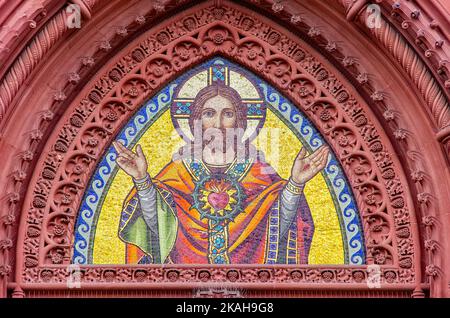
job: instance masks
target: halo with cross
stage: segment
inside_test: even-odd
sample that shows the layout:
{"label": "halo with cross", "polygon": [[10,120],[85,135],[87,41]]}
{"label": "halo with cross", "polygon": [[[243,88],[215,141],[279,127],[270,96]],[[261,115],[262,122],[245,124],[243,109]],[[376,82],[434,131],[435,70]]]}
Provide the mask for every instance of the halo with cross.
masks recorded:
{"label": "halo with cross", "polygon": [[241,98],[242,104],[245,108],[247,120],[247,127],[242,137],[242,141],[251,140],[255,138],[264,124],[266,113],[266,108],[264,104],[262,96],[257,87],[242,70],[228,66],[220,59],[214,59],[212,63],[208,63],[206,69],[197,70],[195,73],[177,87],[171,107],[171,115],[174,126],[183,139],[193,141],[194,137],[189,125],[189,119],[192,113],[191,106],[199,91],[207,86],[215,83],[229,86],[238,92]]}

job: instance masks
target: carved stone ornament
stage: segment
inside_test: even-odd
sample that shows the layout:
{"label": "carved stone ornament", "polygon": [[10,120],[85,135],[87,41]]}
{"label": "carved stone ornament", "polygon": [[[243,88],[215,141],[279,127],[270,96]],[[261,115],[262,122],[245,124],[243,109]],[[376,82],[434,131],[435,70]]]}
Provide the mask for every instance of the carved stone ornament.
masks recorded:
{"label": "carved stone ornament", "polygon": [[[396,230],[408,228],[410,223],[407,200],[404,196],[404,188],[389,150],[380,134],[381,129],[371,120],[370,110],[357,99],[335,71],[325,66],[300,42],[260,20],[233,7],[223,5],[224,13],[218,21],[214,6],[207,6],[189,15],[182,21],[160,24],[158,28],[147,33],[115,59],[114,63],[97,78],[85,96],[80,96],[64,115],[60,131],[54,133],[46,147],[46,154],[35,171],[36,178],[26,199],[28,233],[23,242],[23,281],[29,283],[42,282],[42,271],[52,269],[54,282],[64,282],[68,274],[66,267],[70,261],[73,228],[80,197],[104,148],[115,134],[145,99],[175,76],[197,63],[218,54],[236,61],[271,82],[294,101],[313,121],[333,148],[345,170],[360,204],[366,237],[368,262],[385,266],[395,273],[395,283],[414,283],[414,267],[413,242],[410,236],[399,238],[395,235]],[[305,282],[354,282],[353,269],[329,269],[328,274],[322,275],[322,269],[299,269],[296,279]],[[288,269],[269,270],[263,276],[261,270],[239,269],[235,282],[290,282],[292,278]],[[106,275],[107,268],[88,268],[84,271],[83,282],[98,277],[102,281],[123,281],[134,276],[134,269],[123,267],[124,276],[113,275],[114,269]],[[173,271],[165,275],[169,269],[157,270],[151,275],[145,275],[148,282],[203,281],[197,274],[191,279],[183,279],[185,270],[174,267]],[[226,269],[220,281],[227,281]],[[212,268],[204,267],[204,271],[210,273]],[[307,93],[301,89],[306,86]]]}

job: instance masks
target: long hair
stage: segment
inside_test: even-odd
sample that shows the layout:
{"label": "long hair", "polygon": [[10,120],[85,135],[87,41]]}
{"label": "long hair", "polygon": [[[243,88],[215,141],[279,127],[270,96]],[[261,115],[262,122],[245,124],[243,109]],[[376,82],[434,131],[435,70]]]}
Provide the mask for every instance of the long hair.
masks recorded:
{"label": "long hair", "polygon": [[235,109],[236,117],[236,128],[241,128],[245,131],[247,124],[247,119],[245,105],[243,105],[241,98],[237,91],[229,86],[221,84],[212,84],[200,90],[195,99],[191,107],[191,115],[189,119],[189,125],[193,134],[194,132],[194,122],[201,119],[203,107],[206,101],[216,96],[221,96],[227,98],[231,102]]}

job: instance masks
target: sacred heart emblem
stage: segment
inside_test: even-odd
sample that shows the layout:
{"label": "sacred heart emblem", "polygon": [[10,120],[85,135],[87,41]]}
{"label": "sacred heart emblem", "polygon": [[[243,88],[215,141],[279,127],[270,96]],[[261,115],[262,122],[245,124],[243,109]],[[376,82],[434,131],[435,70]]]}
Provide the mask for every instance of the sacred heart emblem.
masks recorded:
{"label": "sacred heart emblem", "polygon": [[210,219],[219,220],[225,219],[232,220],[236,214],[242,212],[241,205],[243,193],[238,183],[227,176],[220,175],[218,176],[209,176],[197,184],[194,197],[196,198],[195,206],[199,211],[201,215],[201,219],[205,217]]}
{"label": "sacred heart emblem", "polygon": [[233,209],[232,205],[237,202],[234,196],[236,193],[236,189],[233,188],[231,183],[226,180],[222,179],[212,179],[204,183],[204,189],[200,191],[202,195],[199,201],[204,203],[203,209],[208,210],[210,214],[214,215],[215,214],[224,215],[225,211],[232,211]]}
{"label": "sacred heart emblem", "polygon": [[208,194],[207,200],[208,202],[215,211],[219,211],[222,210],[227,207],[228,203],[229,205],[230,198],[229,194],[225,192],[221,192],[217,193],[216,192],[212,192]]}

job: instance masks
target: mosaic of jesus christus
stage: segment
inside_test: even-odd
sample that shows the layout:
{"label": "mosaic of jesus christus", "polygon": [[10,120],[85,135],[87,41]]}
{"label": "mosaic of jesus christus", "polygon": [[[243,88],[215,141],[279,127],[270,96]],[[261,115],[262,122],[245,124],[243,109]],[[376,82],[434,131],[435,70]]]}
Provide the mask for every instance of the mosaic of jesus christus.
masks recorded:
{"label": "mosaic of jesus christus", "polygon": [[[117,153],[116,163],[133,181],[134,187],[124,201],[122,215],[126,222],[119,232],[120,239],[143,255],[141,263],[245,264],[286,263],[306,264],[314,230],[314,223],[303,192],[305,184],[326,166],[330,150],[325,145],[308,154],[304,147],[299,149],[290,169],[290,177],[284,180],[265,159],[264,153],[254,147],[251,141],[258,133],[258,129],[250,129],[248,122],[258,117],[251,115],[237,90],[223,82],[215,81],[200,90],[188,103],[189,111],[178,117],[186,124],[182,127],[172,106],[173,121],[178,125],[177,130],[186,142],[160,172],[151,176],[147,170],[152,163],[139,143],[132,151],[117,140],[113,144]],[[275,225],[278,233],[269,231]],[[259,122],[264,120],[260,114]]]}

